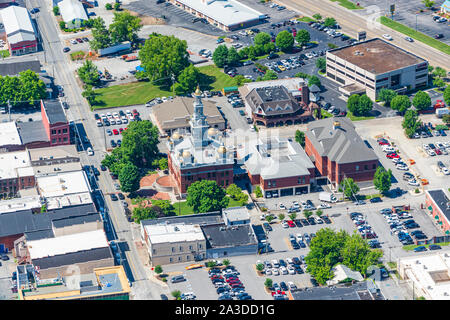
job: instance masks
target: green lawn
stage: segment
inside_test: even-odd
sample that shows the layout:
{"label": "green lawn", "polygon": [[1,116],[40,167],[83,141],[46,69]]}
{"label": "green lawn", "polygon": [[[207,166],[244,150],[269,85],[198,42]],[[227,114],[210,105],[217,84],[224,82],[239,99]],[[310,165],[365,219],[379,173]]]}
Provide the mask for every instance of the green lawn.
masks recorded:
{"label": "green lawn", "polygon": [[6,58],[10,56],[10,54],[9,50],[0,50],[0,56],[3,56],[1,57]]}
{"label": "green lawn", "polygon": [[[108,108],[113,107],[140,104],[143,104],[156,97],[170,96],[173,92],[161,88],[147,81],[142,81],[119,85],[112,86],[95,90],[95,92],[99,94],[96,99],[99,102],[91,108],[95,109]],[[213,65],[208,65],[210,66],[198,67],[202,74],[200,81],[201,90],[220,90],[225,87],[236,86],[235,79],[222,72],[222,70]]]}
{"label": "green lawn", "polygon": [[415,31],[415,30],[395,21],[392,20],[386,17],[380,17],[380,23],[388,27],[404,34],[414,39],[424,43],[449,55],[450,55],[450,46],[438,40],[428,36],[420,32]]}
{"label": "green lawn", "polygon": [[[407,251],[411,251],[415,249],[416,247],[423,246],[421,245],[405,245],[407,246],[403,246],[403,249]],[[450,243],[450,242],[446,242],[444,243],[436,243],[436,245],[440,245],[441,247],[444,246],[448,246]],[[422,245],[425,246],[427,248],[428,248],[430,244],[425,244],[427,245]]]}
{"label": "green lawn", "polygon": [[[175,202],[173,203],[173,207],[175,208],[174,212],[178,215],[185,215],[194,214],[192,207],[188,206],[186,201],[183,201],[179,202]],[[241,206],[241,204],[237,201],[230,199],[229,203],[227,207],[234,207]]]}
{"label": "green lawn", "polygon": [[322,118],[326,118],[333,117],[333,115],[325,110],[323,109],[321,109],[321,112]]}
{"label": "green lawn", "polygon": [[348,112],[347,115],[347,117],[351,119],[353,121],[368,120],[376,118],[373,116],[356,116],[354,115],[350,112]]}
{"label": "green lawn", "polygon": [[316,21],[316,20],[310,17],[304,16],[302,17],[297,19],[297,21],[305,22],[307,23]]}
{"label": "green lawn", "polygon": [[80,50],[81,51],[76,51],[71,53],[70,56],[72,61],[76,60],[80,60],[84,58],[85,54],[85,52]]}
{"label": "green lawn", "polygon": [[348,0],[330,0],[333,2],[339,2],[340,5],[346,8],[351,10],[364,9],[364,7],[360,6],[358,6],[354,3]]}

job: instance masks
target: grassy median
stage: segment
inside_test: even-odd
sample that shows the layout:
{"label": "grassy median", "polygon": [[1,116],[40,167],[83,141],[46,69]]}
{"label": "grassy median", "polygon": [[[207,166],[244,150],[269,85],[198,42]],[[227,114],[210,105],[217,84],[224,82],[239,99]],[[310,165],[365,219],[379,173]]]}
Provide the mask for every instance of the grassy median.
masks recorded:
{"label": "grassy median", "polygon": [[333,2],[337,2],[342,6],[348,9],[353,10],[364,9],[364,7],[360,6],[358,6],[352,2],[348,0],[330,0]]}
{"label": "grassy median", "polygon": [[440,41],[415,30],[395,21],[392,20],[386,17],[380,17],[380,23],[392,29],[402,33],[405,35],[410,37],[416,40],[426,44],[446,54],[450,55],[450,46]]}

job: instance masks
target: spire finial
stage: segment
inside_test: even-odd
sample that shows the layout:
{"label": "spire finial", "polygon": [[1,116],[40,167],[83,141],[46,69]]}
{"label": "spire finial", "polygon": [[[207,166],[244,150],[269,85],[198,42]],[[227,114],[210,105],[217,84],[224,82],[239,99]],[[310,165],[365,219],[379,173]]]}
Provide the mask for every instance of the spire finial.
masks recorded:
{"label": "spire finial", "polygon": [[202,93],[199,87],[199,86],[198,84],[195,92],[196,97],[197,96],[201,96]]}

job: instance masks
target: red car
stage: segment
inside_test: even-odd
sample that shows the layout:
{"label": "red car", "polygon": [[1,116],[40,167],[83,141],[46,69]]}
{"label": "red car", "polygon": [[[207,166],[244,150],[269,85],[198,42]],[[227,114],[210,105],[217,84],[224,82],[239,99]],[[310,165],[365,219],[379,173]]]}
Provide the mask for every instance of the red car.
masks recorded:
{"label": "red car", "polygon": [[286,295],[285,291],[277,290],[276,291],[272,291],[271,293],[273,297],[275,294],[283,295]]}
{"label": "red car", "polygon": [[287,223],[289,227],[295,227],[295,224],[292,220],[288,220]]}
{"label": "red car", "polygon": [[113,133],[114,135],[118,135],[119,133],[120,132],[116,129],[113,129]]}
{"label": "red car", "polygon": [[139,114],[139,112],[135,109],[133,109],[132,112],[134,116],[138,116]]}
{"label": "red car", "polygon": [[441,155],[442,153],[440,149],[436,148],[435,148],[434,152],[435,151],[437,155]]}
{"label": "red car", "polygon": [[125,130],[123,128],[119,128],[120,133],[121,133]]}
{"label": "red car", "polygon": [[83,40],[80,38],[76,38],[76,41],[79,43],[83,43]]}
{"label": "red car", "polygon": [[390,145],[389,141],[385,139],[378,139],[377,141],[379,145]]}
{"label": "red car", "polygon": [[390,159],[396,158],[400,158],[400,156],[396,153],[390,153],[386,154],[386,157]]}

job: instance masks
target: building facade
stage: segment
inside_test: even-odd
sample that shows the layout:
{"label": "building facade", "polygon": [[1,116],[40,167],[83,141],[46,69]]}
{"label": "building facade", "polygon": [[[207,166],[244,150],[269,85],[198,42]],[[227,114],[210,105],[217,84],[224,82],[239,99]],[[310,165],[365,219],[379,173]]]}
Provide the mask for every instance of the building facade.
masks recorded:
{"label": "building facade", "polygon": [[431,215],[433,220],[437,223],[439,227],[446,235],[450,235],[450,201],[444,190],[445,189],[437,189],[433,190],[426,190],[425,193],[426,196],[425,199],[426,206],[429,211]]}
{"label": "building facade", "polygon": [[41,111],[43,124],[48,137],[50,141],[50,146],[66,145],[70,144],[70,131],[69,124],[66,117],[63,107],[59,101],[49,101],[44,103],[41,99]]}
{"label": "building facade", "polygon": [[401,92],[412,90],[427,85],[428,81],[428,63],[427,61],[380,39],[377,38],[369,40],[327,51],[326,56],[326,76],[341,85],[339,91],[346,97],[355,94],[365,93],[370,98],[375,101],[380,90],[384,88],[391,89]]}

